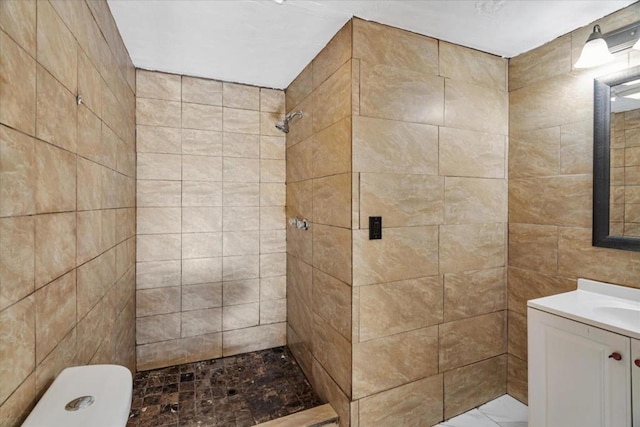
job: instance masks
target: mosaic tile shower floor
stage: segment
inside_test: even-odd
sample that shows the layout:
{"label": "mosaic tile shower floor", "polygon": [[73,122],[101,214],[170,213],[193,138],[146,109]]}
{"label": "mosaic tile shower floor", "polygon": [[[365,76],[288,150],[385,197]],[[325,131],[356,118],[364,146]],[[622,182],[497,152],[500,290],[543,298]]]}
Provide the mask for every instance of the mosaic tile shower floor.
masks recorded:
{"label": "mosaic tile shower floor", "polygon": [[127,427],[239,427],[250,426],[314,407],[322,404],[290,352],[285,346],[271,349],[206,361],[141,372],[135,374],[131,413]]}

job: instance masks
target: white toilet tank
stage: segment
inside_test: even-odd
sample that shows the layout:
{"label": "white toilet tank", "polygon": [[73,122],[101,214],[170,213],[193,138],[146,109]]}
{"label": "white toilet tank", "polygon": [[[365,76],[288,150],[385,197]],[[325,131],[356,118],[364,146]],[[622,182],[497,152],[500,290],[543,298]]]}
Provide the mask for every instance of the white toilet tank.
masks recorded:
{"label": "white toilet tank", "polygon": [[131,404],[132,392],[132,375],[127,368],[117,365],[89,365],[66,368],[61,372],[37,404],[23,424],[24,427],[125,427],[128,419]]}

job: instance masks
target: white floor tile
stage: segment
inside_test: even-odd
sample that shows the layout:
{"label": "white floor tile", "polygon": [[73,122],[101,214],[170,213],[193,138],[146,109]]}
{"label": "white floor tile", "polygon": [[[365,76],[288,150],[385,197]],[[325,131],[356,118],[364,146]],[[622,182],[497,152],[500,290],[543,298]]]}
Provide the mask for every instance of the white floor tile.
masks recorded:
{"label": "white floor tile", "polygon": [[478,410],[474,409],[451,419],[442,423],[441,426],[452,427],[499,427],[497,423],[494,422],[490,419],[484,415]]}
{"label": "white floor tile", "polygon": [[[497,423],[526,423],[528,420],[528,407],[507,394],[485,404],[479,407],[478,410]],[[515,426],[507,426],[510,427],[521,427],[516,424]]]}

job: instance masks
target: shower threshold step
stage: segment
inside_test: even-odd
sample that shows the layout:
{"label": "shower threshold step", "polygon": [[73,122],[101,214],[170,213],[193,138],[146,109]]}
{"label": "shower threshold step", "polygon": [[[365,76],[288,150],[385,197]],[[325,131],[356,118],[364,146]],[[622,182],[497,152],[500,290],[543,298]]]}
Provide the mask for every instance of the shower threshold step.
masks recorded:
{"label": "shower threshold step", "polygon": [[256,425],[255,427],[323,427],[338,426],[338,415],[330,404],[325,404],[320,406],[309,409],[280,418]]}

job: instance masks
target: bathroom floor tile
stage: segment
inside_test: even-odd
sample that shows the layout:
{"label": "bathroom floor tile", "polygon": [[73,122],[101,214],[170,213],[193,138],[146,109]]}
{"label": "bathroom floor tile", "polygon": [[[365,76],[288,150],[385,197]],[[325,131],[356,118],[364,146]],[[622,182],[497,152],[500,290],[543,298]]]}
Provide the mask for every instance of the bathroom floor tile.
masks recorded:
{"label": "bathroom floor tile", "polygon": [[528,422],[528,410],[527,406],[512,397],[508,395],[504,395],[479,407],[478,410],[493,420],[498,423]]}
{"label": "bathroom floor tile", "polygon": [[137,373],[135,377],[131,412],[127,427],[138,427],[233,426],[237,427],[250,426],[317,406],[323,403],[315,393],[290,352],[285,346],[271,349],[223,358],[187,364]]}

